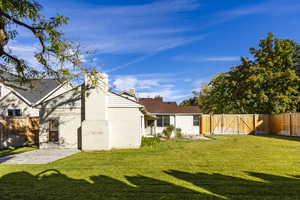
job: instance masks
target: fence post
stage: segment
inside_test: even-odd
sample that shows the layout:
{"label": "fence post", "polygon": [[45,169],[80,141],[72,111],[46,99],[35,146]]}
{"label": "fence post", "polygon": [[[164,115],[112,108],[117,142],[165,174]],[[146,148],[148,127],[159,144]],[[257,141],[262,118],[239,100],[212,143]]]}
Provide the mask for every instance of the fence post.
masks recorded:
{"label": "fence post", "polygon": [[237,124],[238,128],[237,126],[238,132],[239,135],[240,133],[240,115],[237,115]]}
{"label": "fence post", "polygon": [[202,123],[203,118],[202,114],[200,115],[198,121],[199,119],[199,124],[200,128],[199,126],[199,132],[200,136],[203,136],[203,121]]}
{"label": "fence post", "polygon": [[210,126],[210,134],[214,134],[212,132],[212,115],[210,113],[209,117],[210,115],[210,124],[209,122]]}
{"label": "fence post", "polygon": [[292,120],[293,122],[292,117],[292,113],[289,114],[290,118],[289,116],[290,121],[289,119],[290,123],[289,122],[290,125],[290,136],[293,136],[293,125]]}
{"label": "fence post", "polygon": [[224,114],[222,114],[221,117],[221,132],[223,135],[224,131],[224,126],[223,128],[224,124]]}
{"label": "fence post", "polygon": [[253,114],[253,132],[255,136],[256,134],[256,114]]}

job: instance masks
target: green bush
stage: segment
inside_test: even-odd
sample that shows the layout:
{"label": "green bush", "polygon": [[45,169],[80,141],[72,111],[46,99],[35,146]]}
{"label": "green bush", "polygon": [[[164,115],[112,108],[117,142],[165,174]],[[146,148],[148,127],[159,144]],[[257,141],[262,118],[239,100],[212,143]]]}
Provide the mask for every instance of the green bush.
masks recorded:
{"label": "green bush", "polygon": [[176,138],[183,138],[182,131],[182,129],[180,128],[176,128],[175,131],[176,134]]}
{"label": "green bush", "polygon": [[163,131],[163,135],[169,139],[170,139],[170,138],[172,134],[175,129],[176,128],[172,125],[170,125],[166,127]]}
{"label": "green bush", "polygon": [[160,138],[158,137],[142,137],[142,146],[152,146],[156,145],[160,143]]}

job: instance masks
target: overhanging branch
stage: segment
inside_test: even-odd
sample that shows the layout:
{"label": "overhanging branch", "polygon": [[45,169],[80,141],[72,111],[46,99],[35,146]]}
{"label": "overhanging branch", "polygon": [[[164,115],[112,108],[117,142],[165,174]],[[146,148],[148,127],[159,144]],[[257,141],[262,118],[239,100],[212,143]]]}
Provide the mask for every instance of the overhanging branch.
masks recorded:
{"label": "overhanging branch", "polygon": [[45,53],[46,49],[45,43],[44,42],[43,37],[37,30],[40,28],[36,28],[20,21],[4,12],[0,9],[0,16],[2,16],[9,20],[13,21],[14,23],[24,27],[28,29],[38,38],[40,43],[42,47],[42,53]]}

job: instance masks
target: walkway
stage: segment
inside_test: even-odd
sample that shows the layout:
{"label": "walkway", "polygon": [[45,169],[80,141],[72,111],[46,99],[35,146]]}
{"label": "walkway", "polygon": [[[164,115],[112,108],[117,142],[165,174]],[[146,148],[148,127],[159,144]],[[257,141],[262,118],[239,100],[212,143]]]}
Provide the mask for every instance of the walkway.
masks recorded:
{"label": "walkway", "polygon": [[79,152],[81,151],[74,149],[39,149],[37,150],[31,151],[13,155],[11,155],[4,157],[0,158],[0,164],[45,164],[70,156]]}

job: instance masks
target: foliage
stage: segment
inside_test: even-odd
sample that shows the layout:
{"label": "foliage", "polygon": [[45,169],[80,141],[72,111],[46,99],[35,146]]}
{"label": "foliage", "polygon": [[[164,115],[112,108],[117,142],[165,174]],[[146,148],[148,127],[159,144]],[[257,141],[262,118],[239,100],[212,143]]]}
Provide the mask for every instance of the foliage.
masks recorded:
{"label": "foliage", "polygon": [[[200,91],[194,91],[192,92],[194,96],[195,97],[190,98],[185,100],[180,103],[180,106],[196,106],[200,105],[198,103],[198,97],[200,93],[198,92]],[[201,87],[205,85],[205,84],[204,82],[201,86]]]}
{"label": "foliage", "polygon": [[[52,78],[62,81],[69,81],[80,77],[84,74],[87,74],[93,78],[98,78],[94,76],[96,72],[94,69],[89,70],[83,66],[80,45],[66,39],[60,28],[68,23],[68,18],[60,15],[49,18],[46,17],[41,14],[42,7],[36,0],[0,0],[0,70],[11,72],[16,76],[13,82],[1,73],[0,74],[0,80],[8,85],[16,86],[16,82],[22,84],[25,82],[29,82],[33,79]],[[11,45],[13,41],[15,41],[25,32],[19,32],[20,28],[28,30],[31,34],[32,38],[38,41],[39,46],[34,54],[35,59],[39,66],[33,66],[21,57],[15,55]]]}
{"label": "foliage", "polygon": [[171,137],[173,132],[175,129],[176,128],[172,125],[170,125],[166,127],[163,131],[163,135],[169,139],[171,138],[169,137]]}
{"label": "foliage", "polygon": [[76,200],[81,199],[96,200],[111,200],[115,199],[124,200],[151,199],[175,200],[194,199],[215,199],[254,200],[261,199],[272,200],[299,199],[300,189],[299,175],[300,171],[298,163],[300,153],[299,142],[298,138],[245,136],[216,136],[217,140],[205,141],[184,141],[170,140],[162,142],[154,147],[145,147],[138,149],[91,152],[82,152],[48,164],[38,165],[0,165],[0,189],[1,199],[48,200],[52,199],[59,200]]}
{"label": "foliage", "polygon": [[198,97],[193,97],[188,99],[187,99],[181,102],[180,105],[181,106],[198,106]]}
{"label": "foliage", "polygon": [[160,143],[160,138],[158,137],[142,137],[142,147],[145,146],[152,146],[156,145]]}
{"label": "foliage", "polygon": [[245,57],[241,58],[241,64],[233,68],[228,72],[217,75],[208,85],[203,87],[199,97],[199,105],[205,113],[251,113],[274,114],[289,112],[295,112],[300,104],[300,79],[295,70],[299,68],[299,59],[300,54],[297,54],[297,46],[294,41],[287,39],[280,39],[274,38],[271,32],[267,38],[261,40],[258,49],[252,48],[249,50],[255,59],[251,60]]}
{"label": "foliage", "polygon": [[176,134],[176,138],[183,138],[182,131],[182,129],[180,128],[176,128],[175,131]]}

